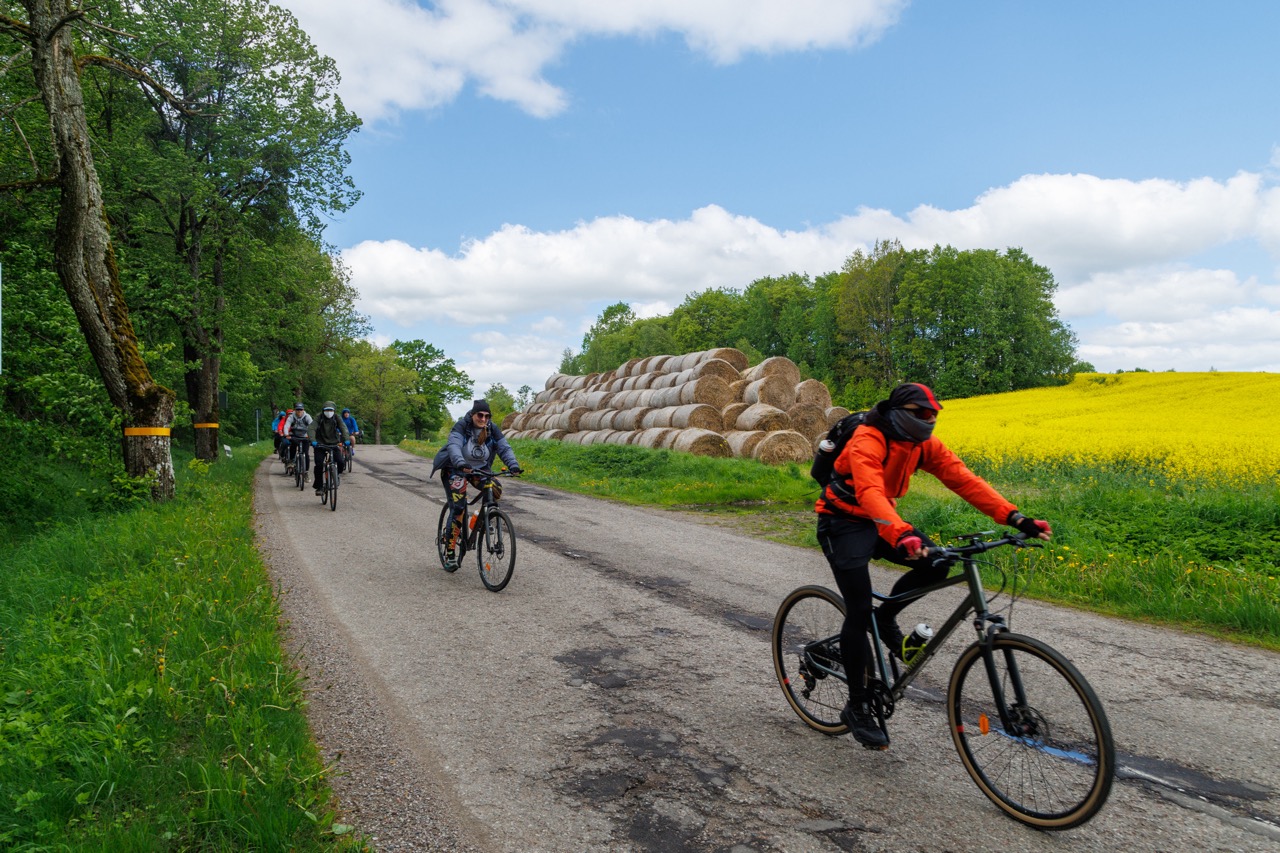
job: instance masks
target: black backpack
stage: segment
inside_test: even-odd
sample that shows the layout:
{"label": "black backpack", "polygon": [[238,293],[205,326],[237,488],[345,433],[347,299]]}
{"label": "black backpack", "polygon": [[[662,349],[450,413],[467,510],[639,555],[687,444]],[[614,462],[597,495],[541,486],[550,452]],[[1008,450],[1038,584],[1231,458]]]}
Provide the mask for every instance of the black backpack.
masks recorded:
{"label": "black backpack", "polygon": [[810,476],[822,486],[828,485],[834,473],[834,463],[858,426],[864,424],[868,411],[859,411],[844,416],[831,426],[825,439],[835,446],[829,450],[818,449],[815,453],[810,472]]}

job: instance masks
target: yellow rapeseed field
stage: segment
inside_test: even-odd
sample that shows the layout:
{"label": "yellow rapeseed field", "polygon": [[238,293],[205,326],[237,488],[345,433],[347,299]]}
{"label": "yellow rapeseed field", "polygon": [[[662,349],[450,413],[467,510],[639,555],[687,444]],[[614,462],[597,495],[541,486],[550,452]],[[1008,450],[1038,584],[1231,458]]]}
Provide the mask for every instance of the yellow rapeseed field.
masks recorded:
{"label": "yellow rapeseed field", "polygon": [[1029,462],[1103,464],[1161,473],[1178,480],[1240,485],[1276,482],[1280,474],[1280,446],[1270,414],[1280,396],[1280,373],[1159,373],[1079,374],[1070,385],[946,401],[935,433],[961,456],[972,461],[1020,459]]}

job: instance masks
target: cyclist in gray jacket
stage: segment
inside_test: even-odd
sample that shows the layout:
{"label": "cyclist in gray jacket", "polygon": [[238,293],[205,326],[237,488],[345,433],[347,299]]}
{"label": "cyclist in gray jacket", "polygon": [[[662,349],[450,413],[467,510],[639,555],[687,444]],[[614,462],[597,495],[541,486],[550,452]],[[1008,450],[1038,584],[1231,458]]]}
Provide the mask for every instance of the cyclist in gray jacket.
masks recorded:
{"label": "cyclist in gray jacket", "polygon": [[289,462],[286,469],[286,474],[293,474],[292,467],[298,463],[298,458],[299,451],[303,460],[308,459],[309,449],[309,430],[313,423],[313,419],[305,412],[303,403],[299,401],[295,406],[294,411],[286,420],[284,429],[290,443],[290,451]]}
{"label": "cyclist in gray jacket", "polygon": [[334,447],[350,444],[350,435],[345,424],[336,414],[334,401],[327,401],[324,405],[321,417],[313,422],[311,433],[314,450],[314,478],[313,487],[318,496],[322,491],[322,470],[330,453],[335,453]]}
{"label": "cyclist in gray jacket", "polygon": [[[432,477],[439,468],[451,512],[452,532],[447,548],[447,559],[451,562],[456,559],[456,543],[461,532],[467,503],[466,489],[469,482],[479,487],[480,480],[470,474],[473,470],[489,468],[495,456],[500,457],[512,474],[519,474],[521,470],[514,452],[496,424],[491,422],[492,415],[487,400],[475,400],[470,411],[454,423],[445,445],[433,459]],[[501,483],[494,482],[494,498],[501,498]]]}

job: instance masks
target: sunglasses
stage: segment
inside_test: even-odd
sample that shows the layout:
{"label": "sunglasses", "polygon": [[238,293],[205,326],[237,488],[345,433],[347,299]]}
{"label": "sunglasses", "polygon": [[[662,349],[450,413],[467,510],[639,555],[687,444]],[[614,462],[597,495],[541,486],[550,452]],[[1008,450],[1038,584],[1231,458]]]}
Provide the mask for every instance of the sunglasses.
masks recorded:
{"label": "sunglasses", "polygon": [[482,412],[478,412],[473,414],[474,417],[482,419],[487,420],[491,417],[490,413]]}
{"label": "sunglasses", "polygon": [[916,407],[917,408],[903,407],[910,413],[918,419],[927,421],[936,419],[937,415],[936,411],[932,409]]}

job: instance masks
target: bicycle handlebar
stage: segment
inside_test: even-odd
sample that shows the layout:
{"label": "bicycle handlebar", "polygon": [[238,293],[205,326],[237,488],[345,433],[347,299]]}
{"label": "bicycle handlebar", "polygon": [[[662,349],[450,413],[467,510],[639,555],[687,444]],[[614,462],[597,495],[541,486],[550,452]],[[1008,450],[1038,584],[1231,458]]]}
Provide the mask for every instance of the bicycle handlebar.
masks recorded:
{"label": "bicycle handlebar", "polygon": [[984,531],[974,534],[969,534],[959,537],[970,542],[966,545],[947,547],[939,546],[927,550],[925,556],[932,559],[933,566],[945,563],[952,564],[970,556],[988,551],[1006,545],[1022,548],[1031,547],[1042,548],[1044,543],[1019,532],[995,540],[983,540],[978,537],[992,535],[995,531]]}

